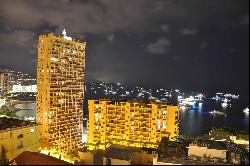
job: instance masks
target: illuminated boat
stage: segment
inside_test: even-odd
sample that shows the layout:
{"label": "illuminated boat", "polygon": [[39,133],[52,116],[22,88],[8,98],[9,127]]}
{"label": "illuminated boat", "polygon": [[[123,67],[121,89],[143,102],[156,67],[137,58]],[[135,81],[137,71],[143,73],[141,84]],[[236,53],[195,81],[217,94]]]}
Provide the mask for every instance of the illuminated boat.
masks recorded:
{"label": "illuminated boat", "polygon": [[247,114],[249,114],[249,108],[248,107],[244,109],[243,112]]}
{"label": "illuminated boat", "polygon": [[222,115],[226,115],[224,112],[216,111],[215,110],[208,113],[212,114],[217,115],[215,114]]}

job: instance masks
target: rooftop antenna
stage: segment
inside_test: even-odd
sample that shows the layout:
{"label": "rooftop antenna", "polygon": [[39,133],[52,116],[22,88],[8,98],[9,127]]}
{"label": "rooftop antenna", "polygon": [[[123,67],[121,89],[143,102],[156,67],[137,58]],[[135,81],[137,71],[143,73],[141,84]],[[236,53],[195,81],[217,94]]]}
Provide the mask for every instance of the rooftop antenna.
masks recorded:
{"label": "rooftop antenna", "polygon": [[66,35],[66,30],[64,29],[62,33],[65,37]]}
{"label": "rooftop antenna", "polygon": [[72,38],[67,36],[66,35],[66,30],[64,29],[62,33],[64,38],[68,40],[71,40],[72,42]]}

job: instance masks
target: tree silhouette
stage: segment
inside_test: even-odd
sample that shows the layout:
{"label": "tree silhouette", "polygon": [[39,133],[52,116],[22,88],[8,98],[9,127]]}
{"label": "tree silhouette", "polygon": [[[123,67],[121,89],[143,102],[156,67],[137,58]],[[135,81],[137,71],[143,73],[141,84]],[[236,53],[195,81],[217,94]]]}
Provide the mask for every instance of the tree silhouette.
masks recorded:
{"label": "tree silhouette", "polygon": [[2,155],[0,162],[0,164],[7,165],[9,161],[8,160],[6,154],[7,151],[3,145],[0,147],[2,147],[1,150],[2,148],[1,153],[1,157]]}

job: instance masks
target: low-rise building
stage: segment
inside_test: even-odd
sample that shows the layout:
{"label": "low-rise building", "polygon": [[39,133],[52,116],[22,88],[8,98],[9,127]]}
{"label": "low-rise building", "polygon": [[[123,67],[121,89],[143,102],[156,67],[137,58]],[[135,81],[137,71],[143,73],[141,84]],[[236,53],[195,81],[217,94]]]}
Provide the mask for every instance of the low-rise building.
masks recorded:
{"label": "low-rise building", "polygon": [[58,159],[54,157],[43,154],[42,153],[34,152],[24,151],[26,152],[23,152],[15,158],[9,163],[12,165],[72,165],[72,164],[62,160]]}
{"label": "low-rise building", "polygon": [[6,103],[6,99],[4,98],[0,98],[0,108]]}
{"label": "low-rise building", "polygon": [[245,131],[237,131],[236,129],[230,128],[224,128],[222,129],[214,129],[209,132],[209,136],[210,140],[225,141],[231,141],[235,143],[235,144],[244,145],[250,146],[249,145],[249,134]]}
{"label": "low-rise building", "polygon": [[39,126],[38,124],[34,122],[26,121],[15,119],[3,117],[0,117],[0,162],[4,163],[14,159],[14,158],[20,154],[25,151],[30,151],[37,152],[39,149]]}
{"label": "low-rise building", "polygon": [[125,146],[121,145],[117,145],[113,144],[106,150],[106,154],[104,158],[104,164],[107,165],[155,165],[157,162],[157,155],[156,150],[152,150],[145,148],[144,149],[140,148]]}
{"label": "low-rise building", "polygon": [[16,85],[13,85],[12,90],[13,93],[20,92],[37,92],[37,85],[30,85],[24,86],[20,84]]}
{"label": "low-rise building", "polygon": [[238,138],[240,137],[234,136],[230,136],[230,140],[235,143],[237,144],[244,145],[248,145],[249,147],[249,140]]}
{"label": "low-rise building", "polygon": [[80,161],[79,164],[84,165],[155,165],[157,162],[157,156],[156,149],[141,148],[125,146],[121,145],[114,144],[110,146],[105,150],[89,150],[78,152],[79,157]]}
{"label": "low-rise building", "polygon": [[106,153],[106,151],[102,150],[85,150],[87,149],[78,151],[79,165],[105,165],[104,161],[103,159]]}
{"label": "low-rise building", "polygon": [[140,148],[131,147],[127,147],[119,145],[111,145],[107,150],[106,156],[105,157],[106,161],[106,165],[131,165],[133,156],[136,152],[138,153],[140,152]]}
{"label": "low-rise building", "polygon": [[227,155],[228,150],[224,144],[220,142],[216,141],[201,141],[203,142],[194,141],[187,147],[188,149],[188,157],[191,158],[197,158],[210,159],[219,160],[224,162],[228,161],[227,160],[228,153]]}
{"label": "low-rise building", "polygon": [[9,93],[10,89],[11,91],[10,78],[8,73],[0,73],[0,86],[3,92],[3,94],[5,94]]}

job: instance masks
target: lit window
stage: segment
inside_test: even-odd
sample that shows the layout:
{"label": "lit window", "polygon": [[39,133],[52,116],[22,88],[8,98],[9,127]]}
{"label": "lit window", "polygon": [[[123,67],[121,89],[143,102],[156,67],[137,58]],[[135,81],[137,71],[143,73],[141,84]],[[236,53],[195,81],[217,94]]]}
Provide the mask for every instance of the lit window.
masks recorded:
{"label": "lit window", "polygon": [[19,134],[17,138],[19,138],[17,139],[23,138],[23,134]]}
{"label": "lit window", "polygon": [[161,127],[161,125],[157,125],[157,129],[160,129]]}
{"label": "lit window", "polygon": [[31,129],[30,131],[32,134],[35,130],[36,129]]}

